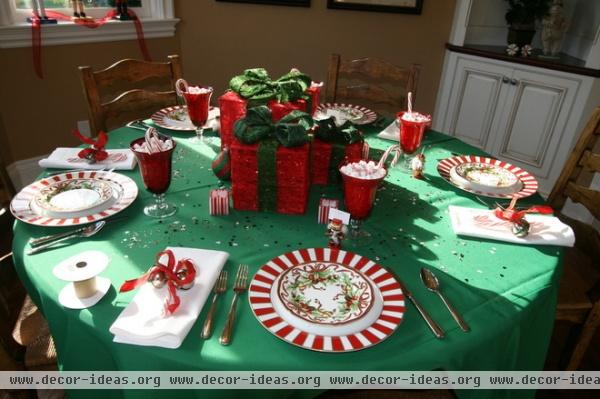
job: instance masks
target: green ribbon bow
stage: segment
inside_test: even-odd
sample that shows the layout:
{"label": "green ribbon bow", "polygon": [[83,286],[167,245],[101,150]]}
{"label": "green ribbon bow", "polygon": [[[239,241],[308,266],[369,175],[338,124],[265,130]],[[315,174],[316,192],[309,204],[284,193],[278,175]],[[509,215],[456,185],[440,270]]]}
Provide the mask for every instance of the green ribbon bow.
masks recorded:
{"label": "green ribbon bow", "polygon": [[350,121],[346,121],[342,126],[337,126],[333,117],[315,121],[318,127],[315,132],[315,138],[331,143],[348,144],[352,144],[363,140],[363,137],[361,133]]}
{"label": "green ribbon bow", "polygon": [[296,110],[291,112],[276,123],[272,122],[271,112],[269,108],[264,106],[249,108],[245,117],[237,121],[234,125],[234,134],[242,143],[247,144],[259,143],[257,151],[258,181],[258,199],[259,209],[266,211],[273,211],[277,209],[277,149],[280,144],[286,147],[300,146],[308,141],[307,130],[313,126],[314,122],[309,114]]}
{"label": "green ribbon bow", "polygon": [[229,88],[244,98],[255,104],[266,103],[268,100],[275,99],[280,102],[287,102],[310,97],[305,94],[306,89],[311,85],[311,78],[305,74],[297,70],[293,70],[274,81],[269,77],[267,71],[263,68],[246,69],[243,74],[233,77],[229,83]]}
{"label": "green ribbon bow", "polygon": [[333,117],[316,121],[318,127],[315,132],[315,138],[322,140],[331,144],[331,150],[329,158],[328,175],[328,183],[337,183],[340,179],[340,174],[338,170],[339,166],[346,156],[346,146],[352,144],[363,141],[363,137],[361,133],[350,121],[346,121],[343,125],[337,126]]}
{"label": "green ribbon bow", "polygon": [[314,123],[312,117],[308,114],[302,111],[294,110],[275,123],[272,122],[271,112],[269,108],[263,105],[248,109],[246,116],[238,120],[234,125],[234,134],[243,144],[252,144],[270,138],[276,139],[279,143],[285,147],[293,147],[301,145],[308,141],[307,130],[311,128]]}

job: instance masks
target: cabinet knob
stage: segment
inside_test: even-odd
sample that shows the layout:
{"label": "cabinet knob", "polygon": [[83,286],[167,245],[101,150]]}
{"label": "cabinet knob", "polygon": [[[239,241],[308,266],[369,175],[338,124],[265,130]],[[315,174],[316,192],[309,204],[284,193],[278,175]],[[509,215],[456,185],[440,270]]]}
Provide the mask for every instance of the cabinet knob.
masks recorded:
{"label": "cabinet knob", "polygon": [[516,85],[518,84],[518,80],[513,78],[513,79],[510,80],[510,82],[512,85]]}
{"label": "cabinet knob", "polygon": [[510,79],[508,77],[505,76],[502,78],[502,82],[505,83],[509,83]]}

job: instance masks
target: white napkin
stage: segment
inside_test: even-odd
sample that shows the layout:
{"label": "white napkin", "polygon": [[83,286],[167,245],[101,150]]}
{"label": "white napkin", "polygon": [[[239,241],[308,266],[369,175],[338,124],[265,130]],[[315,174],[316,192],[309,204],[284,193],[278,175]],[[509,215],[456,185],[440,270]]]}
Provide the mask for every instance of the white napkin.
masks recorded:
{"label": "white napkin", "polygon": [[114,342],[146,346],[154,346],[174,349],[179,347],[194,324],[216,281],[229,255],[225,252],[192,248],[168,247],[174,253],[176,260],[183,258],[189,258],[195,263],[197,275],[193,287],[188,290],[177,290],[181,303],[176,311],[167,317],[163,316],[164,302],[168,295],[168,290],[167,286],[158,289],[147,283],[137,288],[138,291],[131,302],[122,312],[108,330],[115,335]]}
{"label": "white napkin", "polygon": [[552,216],[535,214],[529,214],[525,217],[530,224],[530,229],[529,233],[526,237],[520,238],[514,235],[511,231],[512,222],[499,219],[494,215],[493,210],[478,209],[455,206],[449,206],[449,212],[454,232],[458,235],[470,236],[497,240],[520,244],[545,245],[554,245],[572,247],[575,241],[575,237],[572,229],[557,218]]}
{"label": "white napkin", "polygon": [[396,124],[396,121],[394,121],[378,134],[377,137],[398,142],[399,142],[399,128]]}
{"label": "white napkin", "polygon": [[59,147],[52,152],[48,158],[39,160],[39,166],[43,168],[60,168],[94,170],[103,169],[130,170],[135,168],[136,163],[136,159],[133,153],[128,149],[123,149],[107,150],[108,158],[102,161],[92,163],[88,163],[85,159],[79,158],[77,154],[81,151],[81,148],[71,148]]}

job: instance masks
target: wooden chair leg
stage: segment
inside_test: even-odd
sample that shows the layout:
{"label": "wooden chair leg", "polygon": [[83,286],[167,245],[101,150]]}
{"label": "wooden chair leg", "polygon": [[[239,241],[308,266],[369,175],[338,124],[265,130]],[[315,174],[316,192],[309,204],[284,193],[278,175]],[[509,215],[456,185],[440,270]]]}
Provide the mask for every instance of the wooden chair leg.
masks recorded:
{"label": "wooden chair leg", "polygon": [[581,333],[570,358],[566,370],[572,371],[577,370],[584,355],[600,323],[600,301],[597,301],[594,305],[582,327]]}

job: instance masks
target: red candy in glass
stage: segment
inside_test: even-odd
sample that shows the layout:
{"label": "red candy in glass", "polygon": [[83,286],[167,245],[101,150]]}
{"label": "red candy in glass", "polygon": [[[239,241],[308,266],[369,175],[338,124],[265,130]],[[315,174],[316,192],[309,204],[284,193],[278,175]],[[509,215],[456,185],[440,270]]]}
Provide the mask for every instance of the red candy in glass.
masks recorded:
{"label": "red candy in glass", "polygon": [[382,177],[373,179],[360,178],[347,175],[345,173],[341,172],[344,184],[344,199],[346,208],[353,219],[361,220],[368,217],[372,209],[376,195],[377,189],[380,183],[387,176],[387,171]]}
{"label": "red candy in glass", "polygon": [[213,91],[212,88],[203,87],[203,93],[191,93],[188,91],[182,93],[184,97],[188,108],[188,114],[192,123],[197,127],[200,127],[205,125],[208,119],[210,99]]}
{"label": "red candy in glass", "polygon": [[320,103],[320,93],[323,85],[322,82],[312,82],[311,86],[307,89],[307,93],[311,96],[311,115],[315,116],[314,115],[316,112],[317,108]]}
{"label": "red candy in glass", "polygon": [[[173,146],[170,150],[154,153],[139,152],[134,150],[135,144],[142,144],[145,140],[144,136],[133,141],[130,146],[138,161],[143,182],[147,190],[154,194],[163,194],[168,190],[171,180],[171,166],[172,155],[177,143],[173,142]],[[161,137],[161,140],[165,140],[165,137]]]}
{"label": "red candy in glass", "polygon": [[400,124],[400,144],[403,151],[408,154],[414,153],[420,146],[426,128],[431,122],[431,117],[428,115],[422,115],[428,117],[428,120],[419,122],[406,120],[401,117],[407,112],[403,111],[397,113],[397,117]]}

